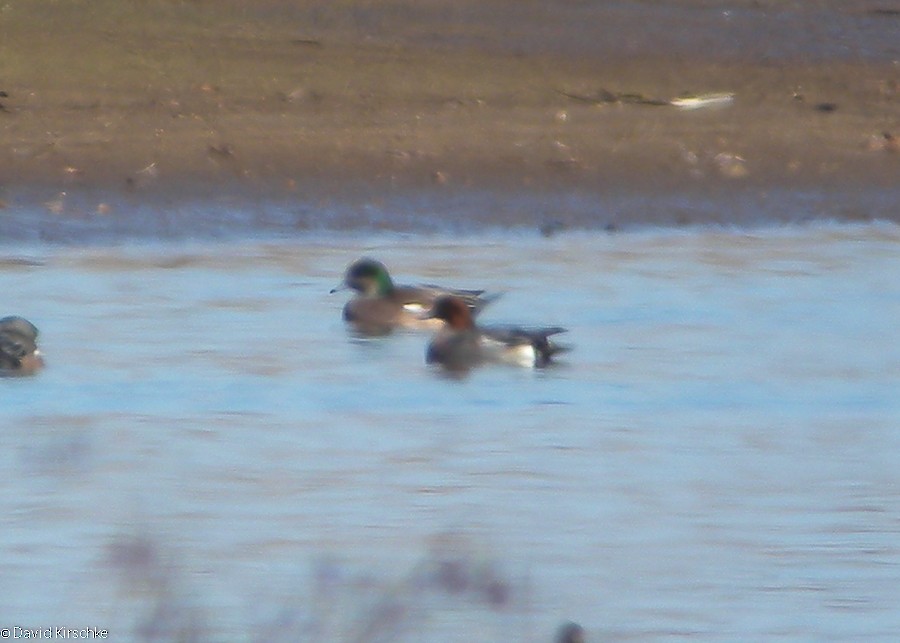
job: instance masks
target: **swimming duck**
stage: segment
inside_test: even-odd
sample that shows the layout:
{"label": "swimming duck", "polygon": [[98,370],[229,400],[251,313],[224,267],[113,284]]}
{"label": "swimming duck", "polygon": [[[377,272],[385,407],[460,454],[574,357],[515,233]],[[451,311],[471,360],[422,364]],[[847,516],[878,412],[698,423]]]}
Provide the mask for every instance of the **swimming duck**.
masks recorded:
{"label": "swimming duck", "polygon": [[450,289],[432,285],[394,285],[386,267],[381,262],[368,258],[363,258],[354,262],[347,268],[342,284],[331,290],[331,294],[344,289],[355,290],[357,294],[343,308],[343,319],[361,333],[371,335],[387,334],[397,327],[425,329],[433,329],[441,327],[435,320],[423,318],[423,314],[431,308],[437,298],[443,295],[452,295],[459,298],[465,307],[475,313],[498,296],[484,296],[484,290],[466,290]]}
{"label": "swimming duck", "polygon": [[38,329],[26,319],[16,316],[8,316],[0,320],[0,374],[6,375],[13,374],[31,374],[40,369],[44,363],[36,344]]}
{"label": "swimming duck", "polygon": [[500,362],[529,367],[542,367],[550,364],[554,355],[569,348],[552,343],[549,338],[566,330],[560,327],[527,328],[511,326],[477,327],[467,303],[457,297],[449,295],[439,297],[426,317],[443,320],[445,324],[429,343],[426,354],[426,363],[438,364],[452,371],[464,371],[485,362]]}

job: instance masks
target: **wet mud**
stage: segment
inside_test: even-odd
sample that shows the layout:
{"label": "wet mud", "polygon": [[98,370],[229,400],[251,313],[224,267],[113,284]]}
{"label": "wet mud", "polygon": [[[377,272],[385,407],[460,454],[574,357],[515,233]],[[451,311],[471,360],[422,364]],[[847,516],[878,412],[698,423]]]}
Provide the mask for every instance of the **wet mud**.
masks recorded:
{"label": "wet mud", "polygon": [[[252,207],[283,227],[424,229],[436,218],[446,225],[532,225],[545,219],[579,227],[745,221],[752,204],[812,193],[833,206],[813,211],[759,207],[750,221],[795,220],[809,216],[840,219],[897,219],[895,189],[900,175],[900,101],[898,16],[888,4],[684,1],[673,3],[402,2],[154,2],[9,2],[0,17],[0,217],[7,238],[66,234],[90,221],[85,236],[123,227],[152,237],[165,233],[142,216],[170,221],[177,211],[174,234],[201,234],[232,225],[195,203]],[[725,93],[733,99],[686,108],[678,99]],[[588,205],[576,214],[567,204],[573,199]],[[254,221],[241,220],[239,230],[254,229]],[[528,203],[518,218],[507,211]],[[403,206],[410,199],[428,207]]]}

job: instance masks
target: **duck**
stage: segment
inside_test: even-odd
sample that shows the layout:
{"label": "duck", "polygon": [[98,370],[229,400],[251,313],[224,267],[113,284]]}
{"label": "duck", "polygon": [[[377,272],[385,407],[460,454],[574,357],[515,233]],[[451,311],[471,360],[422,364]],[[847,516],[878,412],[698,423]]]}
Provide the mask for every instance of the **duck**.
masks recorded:
{"label": "duck", "polygon": [[0,375],[25,375],[32,374],[44,367],[44,362],[36,343],[39,331],[30,321],[18,316],[8,316],[0,319]]}
{"label": "duck", "polygon": [[384,263],[373,259],[364,257],[353,262],[346,270],[342,283],[331,290],[332,294],[342,290],[353,289],[357,294],[346,303],[342,313],[344,321],[360,333],[366,335],[385,335],[398,328],[415,329],[435,329],[440,327],[440,321],[424,318],[423,314],[428,311],[439,297],[449,295],[456,297],[474,314],[500,295],[486,295],[484,290],[452,289],[434,285],[395,285]]}
{"label": "duck", "polygon": [[585,631],[583,627],[577,623],[573,622],[568,622],[560,626],[555,639],[555,643],[585,643]]}
{"label": "duck", "polygon": [[441,320],[445,324],[430,341],[426,353],[426,363],[441,366],[450,371],[467,371],[476,366],[489,362],[506,363],[525,367],[542,368],[552,363],[555,355],[570,348],[553,343],[550,338],[567,330],[559,326],[531,328],[516,326],[477,326],[471,311],[463,299],[452,295],[445,295],[437,298],[431,310],[425,316]]}

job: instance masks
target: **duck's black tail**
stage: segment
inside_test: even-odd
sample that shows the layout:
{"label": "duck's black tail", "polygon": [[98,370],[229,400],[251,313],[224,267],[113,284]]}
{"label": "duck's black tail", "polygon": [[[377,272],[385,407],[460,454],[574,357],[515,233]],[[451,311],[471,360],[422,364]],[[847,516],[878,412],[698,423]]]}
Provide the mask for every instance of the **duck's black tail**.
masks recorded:
{"label": "duck's black tail", "polygon": [[541,367],[548,365],[553,361],[553,357],[557,354],[571,350],[571,346],[558,344],[550,340],[551,336],[565,332],[568,330],[561,327],[551,327],[533,331],[531,332],[532,344],[535,349],[535,365]]}

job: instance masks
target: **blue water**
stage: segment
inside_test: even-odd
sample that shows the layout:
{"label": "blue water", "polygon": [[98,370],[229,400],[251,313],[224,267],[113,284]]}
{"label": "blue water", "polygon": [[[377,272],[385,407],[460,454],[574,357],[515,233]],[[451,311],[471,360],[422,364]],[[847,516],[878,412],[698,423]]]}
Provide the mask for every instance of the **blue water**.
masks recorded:
{"label": "blue water", "polygon": [[[304,232],[280,239],[6,246],[0,255],[3,314],[23,314],[39,326],[48,368],[36,378],[0,380],[0,627],[102,627],[117,641],[186,640],[186,631],[205,641],[548,641],[558,624],[571,618],[586,626],[589,640],[896,640],[900,625],[900,414],[900,228],[889,223],[806,225],[562,233],[548,240],[530,232],[384,234]],[[329,295],[348,263],[364,254],[384,260],[397,279],[505,292],[484,314],[485,321],[564,325],[573,350],[554,368],[536,372],[509,367],[484,367],[462,381],[444,378],[423,363],[427,335],[407,333],[366,341],[349,336],[341,322],[342,294]]]}

